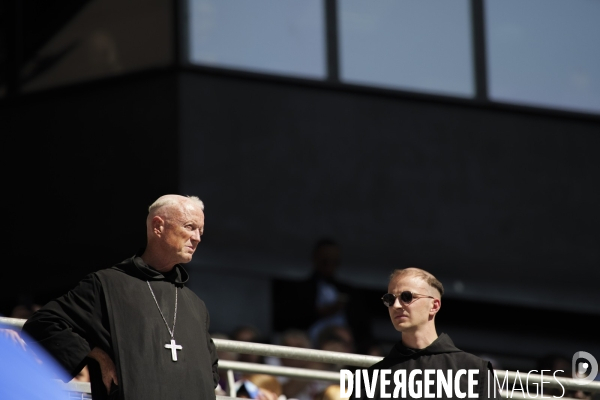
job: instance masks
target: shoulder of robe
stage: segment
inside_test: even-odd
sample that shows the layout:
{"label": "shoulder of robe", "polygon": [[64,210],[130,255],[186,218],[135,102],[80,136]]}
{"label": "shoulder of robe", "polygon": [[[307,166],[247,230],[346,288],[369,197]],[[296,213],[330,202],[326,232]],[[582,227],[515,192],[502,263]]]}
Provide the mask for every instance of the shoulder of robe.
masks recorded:
{"label": "shoulder of robe", "polygon": [[191,300],[198,303],[200,306],[206,309],[206,306],[203,300],[193,291],[184,285],[181,289],[183,294]]}
{"label": "shoulder of robe", "polygon": [[112,267],[101,269],[91,274],[95,275],[99,278],[113,279],[114,278],[118,279],[126,277],[136,278],[137,279],[143,278],[135,275],[131,270],[127,270],[118,266],[112,266]]}

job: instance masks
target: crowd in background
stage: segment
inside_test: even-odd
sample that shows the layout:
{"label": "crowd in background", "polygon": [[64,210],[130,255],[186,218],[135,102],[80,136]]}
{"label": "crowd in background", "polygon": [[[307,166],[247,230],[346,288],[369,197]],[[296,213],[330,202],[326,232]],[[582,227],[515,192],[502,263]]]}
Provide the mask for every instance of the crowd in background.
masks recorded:
{"label": "crowd in background", "polygon": [[[340,325],[331,325],[323,328],[314,343],[310,340],[308,332],[295,329],[291,329],[280,334],[273,340],[266,339],[256,328],[249,326],[241,326],[229,335],[222,333],[214,333],[210,336],[219,339],[228,339],[258,343],[275,344],[300,348],[315,349],[349,353],[355,353],[354,340],[351,332],[347,327]],[[241,383],[248,380],[254,383],[276,399],[320,400],[325,399],[339,399],[339,386],[323,381],[313,381],[283,377],[266,377],[259,375],[235,373],[236,393],[244,395],[246,390]],[[289,367],[315,369],[329,371],[337,371],[345,366],[325,363],[245,354],[241,354],[220,351],[219,360],[230,360],[284,366]],[[226,371],[221,371],[221,377],[218,392],[225,395],[230,393]],[[382,355],[379,351],[373,355]]]}

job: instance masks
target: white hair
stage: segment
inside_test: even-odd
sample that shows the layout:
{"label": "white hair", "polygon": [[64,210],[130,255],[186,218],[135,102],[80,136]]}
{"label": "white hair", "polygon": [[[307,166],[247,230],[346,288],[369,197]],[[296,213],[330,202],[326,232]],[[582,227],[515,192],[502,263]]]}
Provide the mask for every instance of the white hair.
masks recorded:
{"label": "white hair", "polygon": [[171,206],[180,205],[182,201],[188,200],[194,203],[204,212],[204,203],[196,196],[165,195],[157,199],[154,203],[149,206],[148,210],[150,216],[155,215],[158,210],[166,206]]}

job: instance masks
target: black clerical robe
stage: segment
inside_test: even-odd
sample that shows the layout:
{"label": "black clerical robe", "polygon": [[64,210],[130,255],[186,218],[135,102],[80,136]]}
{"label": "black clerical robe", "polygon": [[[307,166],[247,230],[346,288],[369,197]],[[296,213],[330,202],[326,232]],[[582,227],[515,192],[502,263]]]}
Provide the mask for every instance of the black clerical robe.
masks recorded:
{"label": "black clerical robe", "polygon": [[[93,399],[123,399],[127,400],[214,399],[216,386],[218,382],[218,361],[215,347],[209,335],[209,315],[204,303],[184,284],[188,279],[188,275],[181,265],[176,265],[172,271],[162,274],[146,265],[140,257],[135,256],[113,267],[90,274],[72,290],[63,296],[50,302],[32,316],[26,323],[23,330],[52,354],[72,376],[76,375],[87,362],[90,370]],[[102,382],[99,364],[86,357],[94,347],[99,347],[111,356],[116,366],[119,384],[109,396]],[[171,336],[154,300],[147,282],[149,282],[169,328],[173,328],[173,320],[175,308],[175,293],[177,289],[177,309],[174,339],[183,348],[177,351],[177,361],[172,361],[172,351],[164,347],[171,342]]]}
{"label": "black clerical robe", "polygon": [[[375,370],[379,370],[373,397],[368,396],[364,383],[364,379],[360,381],[361,389],[358,397],[355,390],[352,395],[352,399],[381,399],[381,380],[380,376],[382,370],[391,370],[391,374],[385,378],[391,382],[385,385],[385,393],[393,394],[395,387],[393,376],[394,372],[400,370],[406,370],[405,375],[408,379],[410,372],[417,369],[422,371],[429,370],[441,371],[447,378],[449,374],[448,370],[452,370],[452,385],[456,374],[460,370],[478,370],[477,374],[473,373],[473,377],[478,383],[472,387],[472,391],[478,399],[501,399],[493,382],[493,371],[491,363],[476,356],[458,349],[447,334],[443,333],[425,349],[412,349],[403,345],[401,341],[396,344],[384,359],[368,368],[367,375],[372,378]],[[465,398],[469,398],[468,379],[468,372],[459,376],[459,397],[456,394],[454,386],[449,397],[444,389],[438,397],[436,375],[430,375],[434,382],[427,390],[435,396],[430,398],[443,399],[458,399],[465,393]],[[421,397],[412,397],[406,389],[406,397],[402,397],[402,391],[398,391],[398,398],[425,398],[424,383],[424,374],[415,374],[415,381],[421,381]],[[488,370],[490,379],[488,389]],[[405,383],[409,383],[407,378]]]}

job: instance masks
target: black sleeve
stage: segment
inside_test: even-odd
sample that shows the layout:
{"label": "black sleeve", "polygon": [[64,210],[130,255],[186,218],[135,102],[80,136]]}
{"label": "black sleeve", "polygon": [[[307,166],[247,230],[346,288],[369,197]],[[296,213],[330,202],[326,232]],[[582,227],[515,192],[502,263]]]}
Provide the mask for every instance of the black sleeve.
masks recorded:
{"label": "black sleeve", "polygon": [[214,386],[215,390],[218,385],[220,380],[218,368],[218,356],[216,348],[209,333],[209,329],[210,319],[209,314],[207,309],[206,311],[206,328],[207,346],[211,357],[212,367],[212,371]]}
{"label": "black sleeve", "polygon": [[51,301],[31,316],[26,322],[23,328],[26,339],[36,341],[54,357],[66,370],[72,377],[76,376],[87,363],[86,357],[94,347],[98,345],[97,340],[99,332],[102,328],[102,317],[101,298],[103,294],[101,285],[95,274],[90,274],[73,289],[63,296]]}

